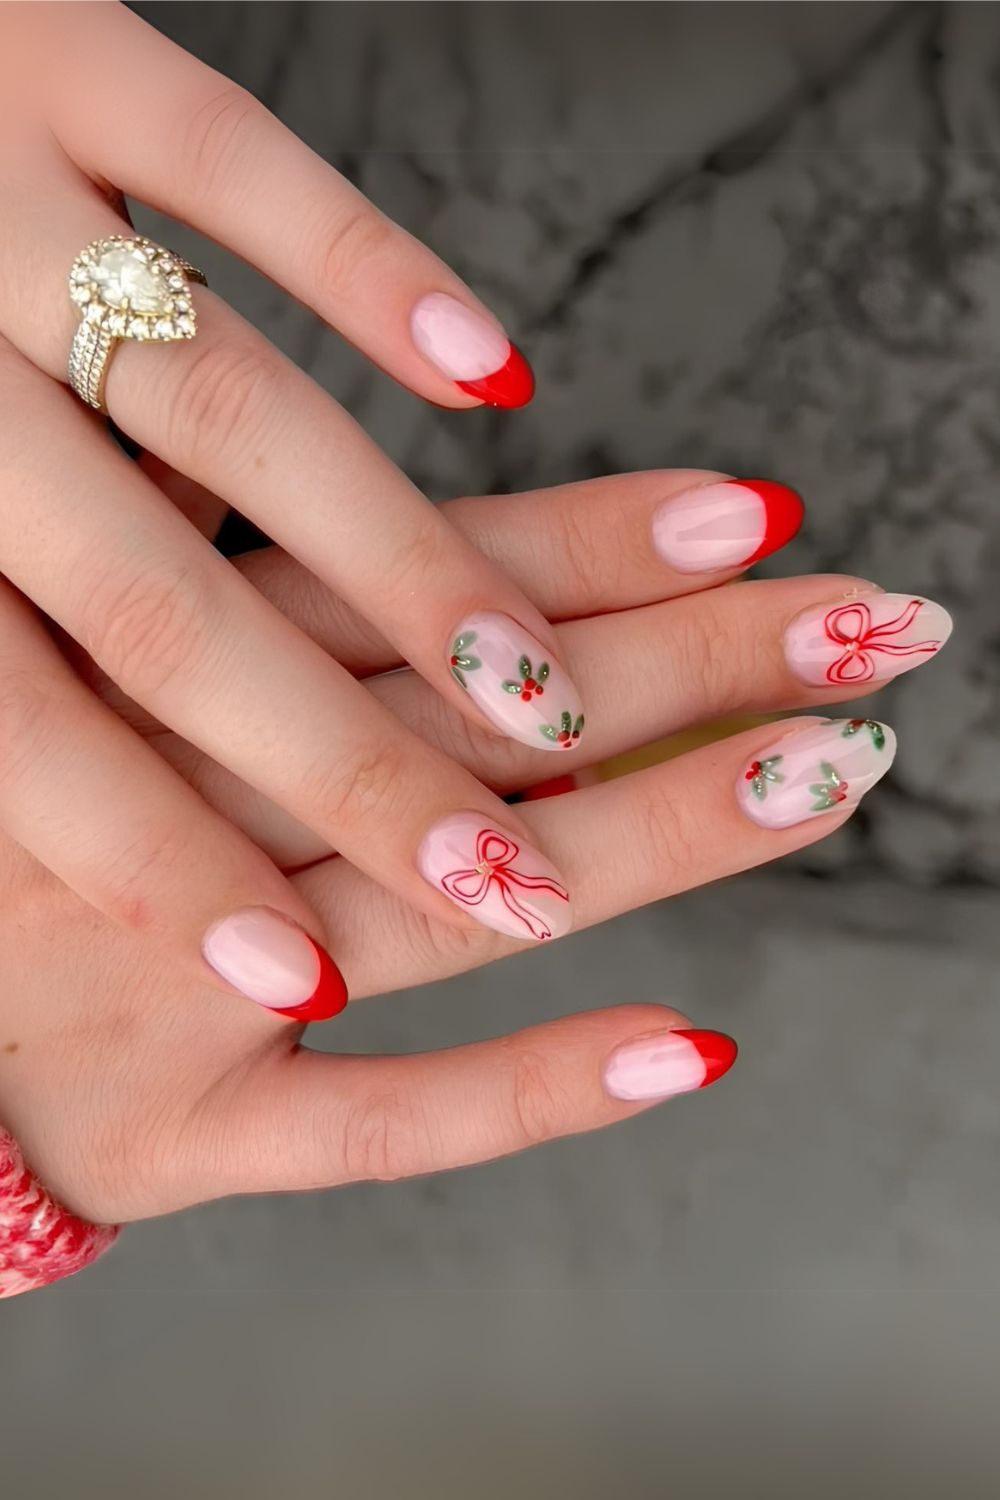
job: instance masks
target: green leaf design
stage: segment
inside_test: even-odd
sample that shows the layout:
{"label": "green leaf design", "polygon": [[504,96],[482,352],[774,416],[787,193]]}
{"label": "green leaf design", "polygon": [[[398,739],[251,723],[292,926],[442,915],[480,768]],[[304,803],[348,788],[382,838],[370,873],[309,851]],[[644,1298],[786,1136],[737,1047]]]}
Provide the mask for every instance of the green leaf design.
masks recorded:
{"label": "green leaf design", "polygon": [[512,694],[521,695],[523,684],[519,681],[504,680],[501,685],[503,691]]}
{"label": "green leaf design", "polygon": [[464,690],[468,691],[468,686],[461,670],[456,666],[452,666],[450,669],[453,676],[458,683]]}
{"label": "green leaf design", "polygon": [[759,763],[760,768],[757,774],[751,781],[751,793],[760,800],[766,800],[768,789],[768,783],[779,783],[785,780],[783,773],[777,772],[774,768],[784,759],[780,754],[765,759]]}
{"label": "green leaf design", "polygon": [[518,669],[521,679],[526,680],[532,676],[530,659],[526,656],[522,655],[518,663]]}
{"label": "green leaf design", "polygon": [[480,669],[482,665],[481,659],[471,655],[459,655],[454,665],[463,670],[470,671]]}
{"label": "green leaf design", "polygon": [[851,737],[865,728],[869,731],[874,749],[880,751],[884,750],[886,743],[884,728],[879,722],[868,719],[848,721],[841,736],[845,738]]}
{"label": "green leaf design", "polygon": [[558,738],[558,732],[554,726],[547,724],[539,725],[539,732],[546,738],[555,742]]}
{"label": "green leaf design", "polygon": [[474,630],[459,635],[453,643],[451,655],[459,655],[464,651],[466,647],[473,645],[477,639],[477,634]]}
{"label": "green leaf design", "polygon": [[818,799],[811,808],[812,811],[822,811],[831,809],[838,805],[835,793],[844,784],[843,780],[832,764],[824,760],[820,764],[821,773],[826,779],[822,782],[809,785],[809,792]]}
{"label": "green leaf design", "polygon": [[536,681],[540,684],[544,684],[547,680],[550,674],[550,665],[546,660],[540,664],[536,677]]}
{"label": "green leaf design", "polygon": [[572,715],[567,711],[563,711],[561,715],[560,724],[562,732],[571,732],[572,728]]}
{"label": "green leaf design", "polygon": [[577,716],[577,718],[573,726],[573,731],[574,735],[579,736],[583,730],[585,721],[583,713]]}

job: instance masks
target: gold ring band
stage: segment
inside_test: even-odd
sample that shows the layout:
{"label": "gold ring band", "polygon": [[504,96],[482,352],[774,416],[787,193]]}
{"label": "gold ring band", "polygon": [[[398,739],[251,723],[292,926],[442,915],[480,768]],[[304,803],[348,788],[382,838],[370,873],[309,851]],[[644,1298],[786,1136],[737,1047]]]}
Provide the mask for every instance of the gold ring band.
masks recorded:
{"label": "gold ring band", "polygon": [[194,338],[197,328],[196,312],[191,299],[191,283],[207,284],[203,273],[179,256],[139,235],[109,237],[91,242],[74,262],[69,279],[70,295],[82,318],[73,340],[68,369],[70,386],[87,405],[105,412],[104,385],[110,360],[120,341],[165,342]]}

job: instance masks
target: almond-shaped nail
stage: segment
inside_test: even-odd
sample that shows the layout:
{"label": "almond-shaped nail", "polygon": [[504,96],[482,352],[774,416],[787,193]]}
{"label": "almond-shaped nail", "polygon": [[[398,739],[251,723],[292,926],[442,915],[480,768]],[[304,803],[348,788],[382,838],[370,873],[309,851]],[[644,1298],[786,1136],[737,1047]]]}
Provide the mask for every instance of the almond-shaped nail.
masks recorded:
{"label": "almond-shaped nail", "polygon": [[696,573],[748,567],[786,545],[801,528],[804,512],[801,496],[787,486],[772,481],[732,479],[699,485],[669,498],[654,511],[652,519],[653,544],[661,557],[679,573]]}
{"label": "almond-shaped nail", "polygon": [[886,681],[932,658],[946,642],[952,631],[952,618],[942,606],[925,598],[905,594],[871,593],[808,609],[792,620],[785,633],[784,648],[789,668],[803,683],[819,686],[852,687],[868,683]]}
{"label": "almond-shaped nail", "polygon": [[439,821],[428,831],[417,853],[417,865],[423,877],[456,905],[483,924],[515,939],[543,941],[566,934],[572,923],[569,893],[556,868],[524,839],[495,826],[480,813],[458,812]]}
{"label": "almond-shaped nail", "polygon": [[824,813],[853,807],[889,770],[896,752],[896,738],[890,727],[872,719],[836,720],[787,733],[747,762],[737,784],[737,796],[744,813],[759,825],[773,830],[788,827]]}
{"label": "almond-shaped nail", "polygon": [[423,296],[412,309],[410,323],[413,342],[424,358],[464,392],[478,397],[488,405],[510,409],[526,405],[534,394],[534,376],[525,358],[509,340],[498,323],[447,294],[436,292]]}
{"label": "almond-shaped nail", "polygon": [[453,676],[493,724],[505,734],[537,750],[573,750],[578,745],[585,726],[582,701],[575,687],[561,666],[533,635],[508,616],[497,613],[484,613],[469,617],[459,627],[450,645],[448,661]]}
{"label": "almond-shaped nail", "polygon": [[737,1056],[737,1044],[728,1035],[708,1030],[674,1029],[625,1043],[612,1053],[605,1066],[603,1076],[605,1089],[612,1097],[626,1101],[662,1099],[708,1087],[731,1068]]}
{"label": "almond-shaped nail", "polygon": [[258,1004],[288,1019],[311,1021],[327,1020],[344,1009],[349,999],[344,981],[333,959],[297,924],[272,909],[262,907],[240,910],[219,920],[206,932],[201,949],[206,962],[235,989]]}

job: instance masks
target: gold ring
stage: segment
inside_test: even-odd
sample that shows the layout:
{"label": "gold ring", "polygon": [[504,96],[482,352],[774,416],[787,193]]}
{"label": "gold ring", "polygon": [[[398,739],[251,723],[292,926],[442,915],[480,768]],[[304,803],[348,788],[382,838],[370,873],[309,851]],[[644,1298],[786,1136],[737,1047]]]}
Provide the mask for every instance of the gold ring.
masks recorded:
{"label": "gold ring", "polygon": [[69,384],[86,404],[106,413],[103,397],[105,377],[112,354],[122,340],[163,342],[194,338],[197,327],[196,312],[191,299],[191,282],[207,285],[205,275],[179,256],[139,235],[108,237],[91,242],[75,260],[69,276],[70,295],[82,318],[73,340],[69,362]]}

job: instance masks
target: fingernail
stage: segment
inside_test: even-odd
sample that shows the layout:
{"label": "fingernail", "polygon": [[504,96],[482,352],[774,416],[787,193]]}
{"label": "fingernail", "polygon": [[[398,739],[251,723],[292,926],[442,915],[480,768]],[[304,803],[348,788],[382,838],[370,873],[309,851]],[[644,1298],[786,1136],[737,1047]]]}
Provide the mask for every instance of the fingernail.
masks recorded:
{"label": "fingernail", "polygon": [[438,292],[426,295],[417,302],[411,311],[411,336],[421,354],[464,392],[478,397],[488,405],[511,409],[528,404],[534,392],[534,377],[530,366],[497,323],[447,294]]}
{"label": "fingernail", "polygon": [[269,908],[259,907],[236,912],[215,923],[206,933],[202,947],[204,959],[224,980],[250,999],[284,1017],[304,1021],[323,1021],[345,1009],[348,998],[343,978],[330,956],[300,926]]}
{"label": "fingernail", "polygon": [[652,515],[653,545],[666,562],[678,572],[693,573],[749,566],[791,542],[802,524],[804,509],[800,496],[788,486],[768,481],[739,479],[707,483],[674,496],[662,503]]}
{"label": "fingernail", "polygon": [[572,923],[569,893],[554,866],[530,844],[490,823],[479,813],[460,812],[442,819],[429,830],[416,854],[419,871],[431,885],[444,892],[455,905],[485,925],[516,939],[541,941],[566,934]]}
{"label": "fingernail", "polygon": [[796,617],[785,631],[784,648],[790,670],[802,681],[810,685],[848,687],[871,682],[886,681],[925,662],[943,646],[952,632],[952,618],[941,605],[926,599],[905,594],[873,593],[849,600],[808,609]]}
{"label": "fingernail", "polygon": [[611,1054],[604,1068],[604,1087],[612,1097],[623,1100],[659,1099],[708,1087],[730,1069],[737,1056],[737,1043],[727,1035],[709,1030],[676,1029],[626,1043]]}
{"label": "fingernail", "polygon": [[584,728],[583,705],[577,690],[563,669],[530,633],[505,614],[485,613],[469,617],[459,628],[450,645],[449,664],[453,676],[497,728],[510,737],[539,750],[571,750],[577,746]]}
{"label": "fingernail", "polygon": [[777,829],[794,825],[816,815],[852,807],[886,774],[895,756],[896,738],[890,727],[870,719],[835,720],[790,733],[766,748],[746,764],[737,785],[738,800],[747,816],[763,827]]}

